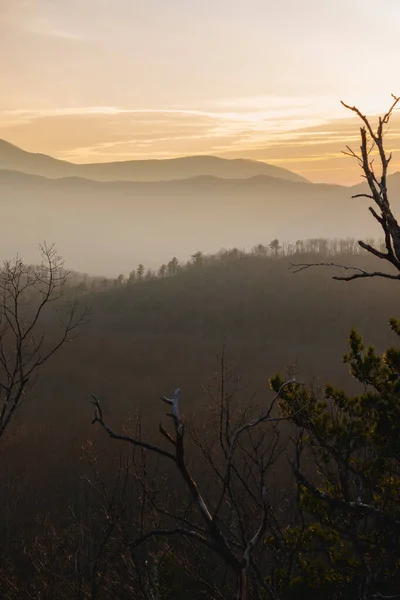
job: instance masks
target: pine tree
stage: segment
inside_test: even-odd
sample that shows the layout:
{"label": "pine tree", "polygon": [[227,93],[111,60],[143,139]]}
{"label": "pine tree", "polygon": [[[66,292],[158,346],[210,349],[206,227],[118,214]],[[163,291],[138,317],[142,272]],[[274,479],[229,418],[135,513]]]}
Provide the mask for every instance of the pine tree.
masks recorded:
{"label": "pine tree", "polygon": [[138,280],[142,280],[145,272],[145,269],[143,264],[139,264],[136,271],[136,275]]}
{"label": "pine tree", "polygon": [[[400,592],[400,452],[400,347],[392,346],[379,356],[371,346],[366,347],[358,333],[353,329],[350,336],[350,352],[343,358],[349,366],[351,375],[360,383],[361,392],[353,396],[328,384],[321,392],[293,381],[281,391],[280,404],[284,415],[296,415],[290,419],[296,428],[295,455],[292,465],[299,491],[299,513],[303,518],[303,525],[289,531],[285,541],[287,548],[299,545],[297,573],[291,582],[292,591],[303,592],[312,580],[316,597],[331,598],[334,590],[337,598],[372,598],[384,594],[392,597]],[[271,386],[274,391],[282,390],[283,380],[279,375],[271,380]],[[391,318],[390,325],[393,332],[400,337],[400,321]]]}
{"label": "pine tree", "polygon": [[[292,469],[297,482],[299,525],[288,529],[279,543],[291,566],[278,569],[276,575],[283,595],[288,594],[290,598],[324,598],[368,600],[375,598],[399,598],[400,592],[400,346],[392,346],[379,356],[371,345],[366,347],[358,332],[352,329],[349,340],[350,350],[344,357],[352,375],[360,385],[360,393],[353,396],[329,384],[321,390],[306,387],[294,380],[285,384],[279,374],[271,380],[271,388],[279,393],[282,412],[294,425]],[[358,194],[374,202],[376,208],[370,207],[370,212],[383,229],[385,240],[384,250],[367,241],[357,242],[362,249],[391,264],[397,272],[366,271],[362,268],[326,263],[296,265],[299,270],[313,266],[335,266],[345,270],[345,274],[334,279],[349,281],[373,277],[400,280],[400,227],[392,211],[387,190],[387,171],[391,156],[386,154],[383,143],[384,130],[400,98],[394,97],[394,101],[374,131],[368,119],[357,108],[344,105],[358,115],[364,124],[361,128],[361,154],[357,154],[349,148],[347,153],[358,160],[371,193]],[[370,155],[373,148],[378,150],[381,170],[379,178]],[[400,337],[400,321],[392,317],[389,322],[393,333]]]}

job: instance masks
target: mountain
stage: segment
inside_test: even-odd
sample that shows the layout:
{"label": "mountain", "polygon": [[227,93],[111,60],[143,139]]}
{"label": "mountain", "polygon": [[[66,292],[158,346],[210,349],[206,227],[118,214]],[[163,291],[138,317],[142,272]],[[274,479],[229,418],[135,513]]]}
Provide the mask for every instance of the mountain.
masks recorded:
{"label": "mountain", "polygon": [[[142,182],[101,182],[74,177],[55,180],[13,171],[0,170],[0,209],[4,226],[0,240],[0,262],[18,253],[26,260],[33,261],[39,241],[54,242],[70,268],[101,275],[127,274],[141,262],[147,267],[155,268],[175,256],[186,261],[195,251],[216,252],[222,248],[249,248],[258,243],[268,244],[274,238],[289,242],[312,237],[381,237],[379,226],[368,212],[369,201],[363,198],[351,199],[351,194],[360,189],[339,186],[288,181],[273,177],[259,176],[241,180],[225,179],[205,176],[176,181]],[[394,210],[399,206],[400,176],[389,177],[389,189],[392,194]]]}
{"label": "mountain", "polygon": [[32,185],[37,186],[74,187],[72,186],[84,187],[88,189],[100,189],[127,190],[133,192],[140,190],[186,189],[195,186],[205,189],[208,185],[214,188],[226,189],[232,187],[246,190],[260,186],[276,187],[280,188],[283,183],[285,187],[304,185],[314,185],[307,182],[301,182],[287,181],[280,178],[262,175],[236,179],[219,177],[211,175],[203,175],[180,179],[148,181],[130,181],[122,180],[100,181],[86,177],[74,176],[51,178],[0,167],[0,185],[11,184],[26,186]]}
{"label": "mountain", "polygon": [[286,169],[261,162],[244,159],[226,159],[213,156],[191,156],[180,158],[157,160],[136,160],[121,162],[82,164],[77,164],[56,159],[46,155],[27,152],[3,140],[0,140],[0,168],[20,171],[28,174],[39,175],[49,178],[79,177],[102,181],[163,181],[190,178],[198,176],[212,176],[222,178],[242,179],[260,175],[274,177],[289,181],[306,182],[306,179]]}

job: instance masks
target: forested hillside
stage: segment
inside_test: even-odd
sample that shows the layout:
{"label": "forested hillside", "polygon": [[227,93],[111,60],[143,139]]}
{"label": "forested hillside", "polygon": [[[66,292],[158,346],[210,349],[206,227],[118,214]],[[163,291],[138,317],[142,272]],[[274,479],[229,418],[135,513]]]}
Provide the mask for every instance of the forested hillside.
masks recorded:
{"label": "forested hillside", "polygon": [[[267,406],[272,400],[268,379],[286,366],[303,381],[317,376],[316,384],[332,383],[357,390],[341,360],[351,326],[355,326],[381,350],[392,340],[384,318],[397,313],[396,282],[367,280],[355,283],[341,284],[330,279],[335,271],[309,270],[296,274],[289,269],[291,262],[332,261],[374,269],[377,261],[360,252],[352,240],[298,242],[297,253],[287,257],[277,241],[267,246],[257,245],[252,252],[226,251],[210,257],[197,252],[189,262],[145,279],[143,275],[112,281],[92,292],[89,279],[83,289],[75,275],[81,302],[92,306],[92,318],[76,339],[62,348],[44,368],[24,407],[0,441],[3,468],[1,472],[1,517],[2,577],[4,598],[104,598],[108,597],[131,598],[141,587],[130,567],[120,562],[124,536],[135,521],[140,495],[134,465],[140,457],[122,446],[112,446],[91,424],[90,393],[100,396],[104,411],[118,430],[124,422],[128,432],[137,429],[137,411],[141,411],[146,437],[156,440],[159,422],[165,420],[158,398],[179,386],[182,390],[181,409],[188,419],[193,414],[198,428],[206,425],[213,396],[218,393],[221,377],[221,357],[224,351],[226,387],[235,392],[238,405]],[[198,598],[208,586],[200,580],[190,583],[190,550],[186,571],[178,559],[169,576],[164,598],[186,598],[189,589]],[[174,495],[181,487],[169,470],[167,487]],[[104,580],[95,575],[96,561],[107,566]],[[77,590],[94,584],[99,585],[95,596]],[[289,480],[286,475],[279,479],[284,491]],[[111,537],[106,537],[109,518],[113,524]],[[124,506],[124,512],[117,524],[113,520]],[[196,471],[205,475],[200,461]]]}

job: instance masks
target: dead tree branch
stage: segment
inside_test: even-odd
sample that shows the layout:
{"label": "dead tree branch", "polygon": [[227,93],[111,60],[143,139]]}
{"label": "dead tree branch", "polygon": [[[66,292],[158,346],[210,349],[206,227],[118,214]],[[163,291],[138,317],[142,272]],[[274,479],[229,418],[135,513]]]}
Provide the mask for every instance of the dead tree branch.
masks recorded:
{"label": "dead tree branch", "polygon": [[[358,153],[348,146],[343,154],[356,159],[362,171],[362,176],[367,182],[369,189],[369,193],[359,193],[352,196],[354,198],[364,197],[374,202],[375,208],[370,205],[369,210],[380,226],[384,234],[386,251],[384,252],[362,241],[358,241],[359,246],[374,256],[391,264],[399,274],[395,274],[379,271],[368,271],[355,267],[330,263],[290,264],[290,269],[297,272],[309,267],[322,266],[333,266],[341,269],[357,271],[351,275],[336,276],[332,279],[347,281],[369,277],[379,277],[389,279],[400,279],[400,230],[400,226],[393,213],[389,199],[387,185],[388,169],[393,153],[387,153],[384,146],[384,137],[390,120],[400,101],[400,97],[392,94],[393,102],[383,117],[379,116],[377,128],[374,129],[369,118],[360,111],[357,107],[341,102],[344,107],[356,114],[363,124],[360,128],[361,145]],[[379,156],[379,175],[374,169],[374,160],[370,157],[373,152]]]}
{"label": "dead tree branch", "polygon": [[[0,271],[0,438],[24,400],[28,387],[39,370],[64,344],[74,338],[79,327],[88,321],[89,311],[87,307],[80,307],[76,302],[68,303],[64,301],[65,287],[70,275],[64,268],[64,263],[53,245],[43,244],[40,248],[43,263],[35,266],[26,265],[18,255],[13,261],[6,261]],[[43,330],[44,322],[51,323],[48,308],[54,304],[57,323],[53,330],[46,335]],[[61,304],[65,317],[58,309]]]}
{"label": "dead tree branch", "polygon": [[[225,463],[224,475],[218,475],[223,481],[223,488],[214,510],[206,500],[188,466],[184,441],[185,426],[180,414],[179,403],[180,390],[176,389],[171,399],[164,396],[160,399],[171,408],[167,416],[172,419],[174,432],[170,433],[160,424],[159,431],[169,445],[168,450],[161,446],[141,440],[141,437],[115,433],[105,421],[99,400],[92,394],[92,402],[95,408],[93,423],[98,423],[111,438],[131,444],[137,447],[173,461],[190,494],[193,503],[197,509],[203,523],[202,528],[186,519],[180,519],[178,515],[161,510],[161,514],[168,514],[177,522],[181,521],[181,525],[169,528],[156,528],[144,533],[129,544],[131,548],[136,547],[148,540],[159,537],[169,537],[178,535],[196,541],[213,550],[235,573],[237,580],[236,599],[245,600],[247,591],[247,576],[252,564],[252,558],[254,550],[266,531],[268,525],[269,505],[267,498],[267,489],[263,481],[266,467],[262,465],[262,455],[260,455],[260,464],[261,482],[260,497],[256,504],[261,510],[261,518],[255,517],[258,523],[250,535],[246,535],[241,543],[235,540],[224,532],[223,525],[218,516],[218,511],[226,492],[230,487],[230,476],[234,454],[242,435],[248,434],[263,423],[275,424],[280,421],[289,419],[289,417],[273,417],[272,411],[283,389],[292,382],[286,382],[275,396],[270,407],[255,418],[247,421],[236,428],[224,446],[226,450],[224,455]],[[232,505],[236,501],[232,490],[230,490]],[[271,589],[270,597],[277,598]],[[254,445],[256,452],[258,447]]]}
{"label": "dead tree branch", "polygon": [[400,272],[398,275],[377,271],[371,272],[356,266],[345,265],[331,262],[321,262],[317,263],[290,263],[290,267],[293,272],[296,273],[309,268],[322,266],[323,267],[333,267],[347,271],[352,270],[357,272],[347,276],[341,276],[337,275],[332,277],[332,279],[343,281],[350,281],[355,279],[377,277],[384,277],[389,279],[398,280],[400,279]]}

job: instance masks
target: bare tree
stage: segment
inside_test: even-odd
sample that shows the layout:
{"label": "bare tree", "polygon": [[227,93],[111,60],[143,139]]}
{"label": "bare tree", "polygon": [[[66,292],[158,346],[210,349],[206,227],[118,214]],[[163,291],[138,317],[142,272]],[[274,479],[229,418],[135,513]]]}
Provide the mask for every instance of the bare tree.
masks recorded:
{"label": "bare tree", "polygon": [[[266,533],[278,525],[272,499],[274,490],[270,490],[267,476],[282,451],[277,423],[288,418],[274,415],[274,410],[282,390],[290,383],[284,383],[267,409],[260,410],[249,404],[235,413],[231,398],[224,389],[226,376],[222,368],[221,388],[209,421],[204,425],[203,436],[194,426],[189,432],[192,445],[188,445],[185,434],[187,422],[181,416],[179,404],[179,389],[175,390],[172,398],[162,397],[161,401],[169,406],[168,416],[174,425],[172,434],[160,423],[159,430],[167,445],[160,445],[144,440],[140,436],[116,433],[105,421],[99,400],[92,396],[95,413],[93,423],[99,423],[112,439],[125,442],[173,463],[189,494],[189,500],[184,502],[181,496],[177,497],[172,508],[157,496],[154,489],[146,488],[146,501],[159,515],[163,515],[168,526],[152,527],[129,543],[131,550],[151,540],[166,539],[177,536],[190,544],[199,544],[215,553],[233,575],[236,600],[245,600],[249,589],[256,580],[257,598],[261,588],[270,599],[277,600],[278,594],[268,583],[255,555],[257,547],[266,549]],[[204,475],[195,477],[190,466],[192,460]],[[169,492],[170,496],[181,493],[170,487]],[[195,455],[198,448],[199,458]]]}
{"label": "bare tree", "polygon": [[[363,197],[373,201],[375,207],[370,205],[369,210],[380,226],[384,235],[385,248],[381,249],[363,241],[358,241],[359,246],[376,257],[385,261],[392,265],[397,272],[393,273],[377,271],[368,271],[359,267],[339,264],[332,262],[290,264],[290,268],[296,272],[315,266],[338,267],[347,271],[353,271],[348,275],[338,275],[333,277],[334,279],[348,281],[361,278],[380,277],[396,280],[400,279],[400,227],[393,213],[388,196],[387,181],[389,163],[392,158],[392,154],[385,151],[384,144],[384,136],[393,113],[400,101],[400,97],[392,95],[393,101],[389,109],[383,117],[379,117],[378,126],[374,129],[369,118],[360,111],[357,107],[348,105],[342,101],[342,105],[357,115],[364,124],[360,127],[361,145],[358,153],[348,146],[344,154],[356,159],[362,170],[363,176],[368,185],[369,191],[356,194],[351,198]],[[378,169],[376,170],[374,164],[374,154],[378,157]]]}
{"label": "bare tree", "polygon": [[[25,399],[27,392],[43,364],[64,344],[74,337],[79,326],[86,322],[89,315],[87,307],[79,307],[75,301],[67,302],[65,295],[69,274],[64,268],[64,263],[53,245],[42,244],[40,248],[42,260],[41,264],[34,266],[25,264],[20,257],[5,262],[0,271],[0,438]],[[44,331],[44,321],[50,322],[51,316],[48,310],[54,304],[57,323],[49,334]]]}

